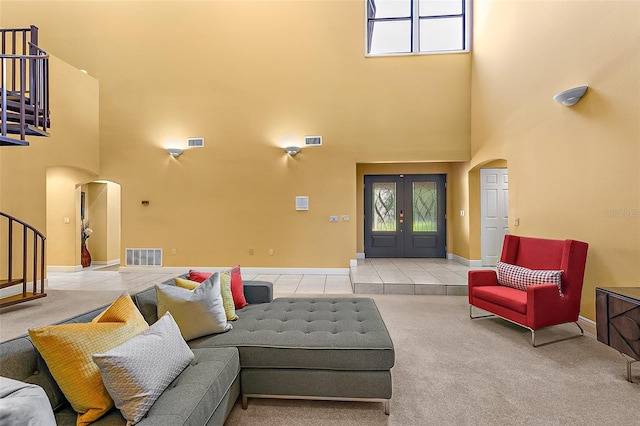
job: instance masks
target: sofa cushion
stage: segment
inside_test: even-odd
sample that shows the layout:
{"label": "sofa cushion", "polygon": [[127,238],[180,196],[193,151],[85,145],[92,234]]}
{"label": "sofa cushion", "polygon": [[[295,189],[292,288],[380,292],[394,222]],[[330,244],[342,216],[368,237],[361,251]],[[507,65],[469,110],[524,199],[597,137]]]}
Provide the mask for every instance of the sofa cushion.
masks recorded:
{"label": "sofa cushion", "polygon": [[474,287],[472,290],[472,297],[481,299],[509,309],[513,310],[522,314],[526,314],[527,310],[527,292],[506,286],[493,286],[484,286]]}
{"label": "sofa cushion", "polygon": [[366,298],[278,298],[271,303],[250,305],[239,311],[239,318],[234,324],[234,328],[227,333],[213,336],[207,336],[188,342],[191,348],[235,346],[239,349],[242,367],[275,368],[297,368],[351,370],[388,370],[394,365],[394,347],[385,325],[373,300]]}
{"label": "sofa cushion", "polygon": [[563,270],[535,270],[498,261],[497,266],[498,283],[502,285],[511,287],[519,290],[526,291],[527,286],[536,285],[547,284],[551,283],[557,285],[561,296],[562,294],[561,281]]}
{"label": "sofa cushion", "polygon": [[[203,425],[207,424],[212,415],[217,415],[220,404],[227,394],[231,392],[231,404],[235,401],[238,395],[237,381],[240,370],[239,356],[236,348],[216,348],[214,349],[193,349],[195,358],[187,367],[169,386],[160,396],[145,417],[145,424],[184,425]],[[222,424],[226,416],[222,416],[222,421],[212,424]]]}
{"label": "sofa cushion", "polygon": [[29,330],[29,334],[35,346],[44,359],[52,375],[75,411],[79,413],[78,424],[85,424],[95,420],[105,413],[114,405],[104,385],[97,366],[91,358],[92,354],[107,351],[123,343],[146,329],[148,325],[131,300],[128,294],[124,294],[105,310],[88,323],[66,324],[47,326]]}
{"label": "sofa cushion", "polygon": [[233,327],[227,321],[220,291],[220,284],[219,273],[215,273],[192,291],[174,286],[160,284],[156,285],[157,307],[158,318],[170,311],[180,329],[185,340],[189,340],[206,335],[228,331]]}
{"label": "sofa cushion", "polygon": [[93,360],[98,366],[106,388],[125,419],[132,424],[139,422],[164,390],[186,367],[193,360],[194,355],[182,337],[180,331],[171,314],[168,312],[146,330],[121,345],[114,348],[103,354],[93,354]]}
{"label": "sofa cushion", "polygon": [[19,381],[4,377],[0,377],[0,425],[7,426],[55,426],[56,424],[53,411],[50,404],[47,396],[43,389],[39,386]]}

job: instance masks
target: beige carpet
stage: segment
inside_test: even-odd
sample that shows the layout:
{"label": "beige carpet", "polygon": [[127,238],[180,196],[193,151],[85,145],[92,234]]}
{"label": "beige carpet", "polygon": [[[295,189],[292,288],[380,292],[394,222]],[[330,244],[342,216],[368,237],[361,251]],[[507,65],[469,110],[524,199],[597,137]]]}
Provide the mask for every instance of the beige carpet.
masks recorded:
{"label": "beige carpet", "polygon": [[[250,399],[248,410],[242,410],[238,402],[227,421],[229,425],[428,425],[606,425],[640,424],[640,366],[636,363],[633,368],[634,384],[625,381],[625,362],[617,352],[588,336],[536,348],[530,346],[530,332],[499,319],[469,320],[466,298],[459,296],[415,296],[375,295],[375,300],[384,318],[396,348],[396,364],[392,371],[394,388],[390,416],[384,415],[381,403],[372,403],[274,400]],[[3,341],[9,337],[5,330],[10,323],[13,330],[65,318],[77,312],[83,312],[89,305],[100,306],[115,298],[122,291],[71,291],[49,290],[49,297],[32,303],[39,304],[38,309],[26,308],[28,304],[0,310],[0,328]],[[538,331],[538,342],[573,334],[578,329],[571,324]]]}

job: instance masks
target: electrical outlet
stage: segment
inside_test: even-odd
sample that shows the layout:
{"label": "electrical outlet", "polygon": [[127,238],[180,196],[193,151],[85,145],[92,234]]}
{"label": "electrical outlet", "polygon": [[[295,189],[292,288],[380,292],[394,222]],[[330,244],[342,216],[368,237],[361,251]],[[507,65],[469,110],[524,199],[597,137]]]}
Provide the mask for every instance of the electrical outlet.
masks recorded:
{"label": "electrical outlet", "polygon": [[271,247],[268,252],[269,254],[269,256],[273,256],[274,255],[274,251]]}
{"label": "electrical outlet", "polygon": [[176,255],[177,251],[175,248],[172,248],[171,250],[171,254],[174,255]]}
{"label": "electrical outlet", "polygon": [[520,222],[519,218],[516,218],[514,222],[515,227],[516,226],[519,226]]}
{"label": "electrical outlet", "polygon": [[348,222],[350,218],[349,215],[342,215],[341,220],[344,222]]}
{"label": "electrical outlet", "polygon": [[248,250],[249,254],[250,255],[254,255],[254,250],[255,249],[251,248]]}

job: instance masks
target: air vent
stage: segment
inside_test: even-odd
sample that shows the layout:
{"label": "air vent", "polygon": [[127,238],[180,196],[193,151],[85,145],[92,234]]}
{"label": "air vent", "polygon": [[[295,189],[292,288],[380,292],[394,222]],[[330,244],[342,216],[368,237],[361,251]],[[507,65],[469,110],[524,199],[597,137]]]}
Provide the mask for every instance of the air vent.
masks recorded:
{"label": "air vent", "polygon": [[188,138],[187,141],[187,146],[190,148],[195,148],[204,147],[204,138]]}
{"label": "air vent", "polygon": [[125,251],[126,259],[125,266],[162,266],[162,248],[128,248]]}
{"label": "air vent", "polygon": [[322,144],[322,136],[305,136],[304,139],[304,145],[307,146],[321,146]]}

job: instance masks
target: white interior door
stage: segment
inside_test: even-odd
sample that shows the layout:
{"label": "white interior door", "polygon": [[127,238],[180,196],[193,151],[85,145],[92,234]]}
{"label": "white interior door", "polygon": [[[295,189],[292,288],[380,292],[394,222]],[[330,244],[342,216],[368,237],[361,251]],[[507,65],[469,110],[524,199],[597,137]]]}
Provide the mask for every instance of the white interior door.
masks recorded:
{"label": "white interior door", "polygon": [[497,262],[500,258],[504,236],[509,233],[508,224],[508,170],[504,168],[480,169],[481,189],[481,253],[483,266],[495,266]]}

